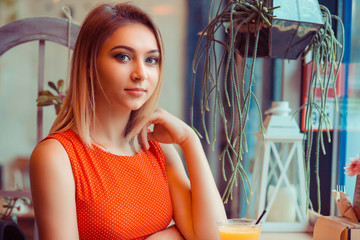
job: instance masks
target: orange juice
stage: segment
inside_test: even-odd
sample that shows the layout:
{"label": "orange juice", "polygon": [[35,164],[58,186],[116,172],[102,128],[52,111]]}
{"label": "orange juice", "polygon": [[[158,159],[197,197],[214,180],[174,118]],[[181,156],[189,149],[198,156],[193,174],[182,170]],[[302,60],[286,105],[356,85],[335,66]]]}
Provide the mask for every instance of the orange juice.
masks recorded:
{"label": "orange juice", "polygon": [[254,224],[254,220],[248,219],[230,219],[228,220],[218,221],[218,226],[221,240],[258,240],[260,235],[261,229],[261,224],[256,225]]}
{"label": "orange juice", "polygon": [[239,228],[235,229],[234,227],[224,228],[220,228],[219,231],[221,240],[258,240],[260,235],[260,229],[244,229],[244,227],[242,226],[236,226]]}

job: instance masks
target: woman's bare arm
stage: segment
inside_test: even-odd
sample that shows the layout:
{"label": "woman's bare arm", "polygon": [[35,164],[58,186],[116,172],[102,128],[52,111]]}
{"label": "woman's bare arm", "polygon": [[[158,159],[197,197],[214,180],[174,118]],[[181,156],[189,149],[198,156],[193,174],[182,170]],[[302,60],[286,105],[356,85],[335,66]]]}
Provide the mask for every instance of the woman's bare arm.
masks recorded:
{"label": "woman's bare arm", "polygon": [[68,156],[61,143],[54,139],[48,139],[38,144],[31,155],[30,166],[30,173],[31,189],[39,235],[39,238],[45,240],[49,239],[53,240],[74,239],[79,239],[78,234],[76,215],[75,194],[75,187],[74,180]]}
{"label": "woman's bare arm", "polygon": [[[174,218],[176,225],[186,240],[216,240],[220,239],[218,230],[216,224],[216,220],[222,219],[226,219],[226,216],[223,204],[214,180],[199,138],[191,128],[179,119],[163,110],[160,109],[155,111],[149,122],[154,124],[154,131],[148,134],[148,138],[166,144],[161,144],[166,158],[166,168],[172,200],[174,208]],[[187,176],[180,157],[175,148],[167,143],[179,144],[184,154],[187,165],[189,178]]]}

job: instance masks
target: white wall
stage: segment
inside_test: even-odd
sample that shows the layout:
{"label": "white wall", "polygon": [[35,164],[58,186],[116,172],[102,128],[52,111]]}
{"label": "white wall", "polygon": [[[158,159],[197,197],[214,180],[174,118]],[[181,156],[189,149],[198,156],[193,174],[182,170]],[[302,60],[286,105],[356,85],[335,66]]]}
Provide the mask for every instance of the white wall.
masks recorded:
{"label": "white wall", "polygon": [[[6,163],[18,156],[29,156],[36,143],[36,110],[37,84],[37,42],[32,42],[12,49],[0,57],[0,164]],[[165,50],[165,68],[163,76],[163,87],[159,105],[183,119],[183,109],[185,81],[184,59],[185,53],[187,3],[183,0],[135,0],[131,2],[150,13],[159,27],[164,40]],[[61,8],[64,4],[69,5],[73,10],[74,22],[81,23],[88,11],[95,5],[105,1],[87,0],[17,0],[12,8],[7,9],[5,4],[0,5],[0,26],[4,25],[13,10],[18,14],[18,19],[30,17],[61,17],[62,13]],[[67,51],[65,47],[49,43],[46,48],[45,82],[50,81],[56,81],[61,78],[65,79],[67,71]],[[45,107],[45,120],[44,135],[48,131],[55,116],[54,107]]]}

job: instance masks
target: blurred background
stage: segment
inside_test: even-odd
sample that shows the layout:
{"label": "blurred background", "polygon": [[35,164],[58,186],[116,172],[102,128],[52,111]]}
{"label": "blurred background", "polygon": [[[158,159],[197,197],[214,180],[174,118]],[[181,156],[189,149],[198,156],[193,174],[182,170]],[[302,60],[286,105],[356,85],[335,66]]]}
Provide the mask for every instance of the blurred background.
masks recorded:
{"label": "blurred background", "polygon": [[[38,42],[30,42],[10,50],[0,57],[0,145],[1,185],[2,189],[29,189],[27,170],[28,159],[36,143],[36,113],[37,83],[37,64]],[[330,190],[337,184],[346,185],[348,189],[353,189],[355,179],[345,176],[343,168],[350,158],[360,153],[360,103],[360,78],[359,72],[360,50],[360,26],[355,23],[360,21],[359,0],[319,1],[329,8],[332,13],[341,17],[345,24],[346,46],[344,62],[345,72],[342,84],[344,90],[339,97],[340,107],[338,111],[333,111],[334,106],[329,106],[333,119],[338,119],[333,125],[332,142],[326,144],[327,154],[321,157],[321,175],[322,213],[327,215],[335,211],[330,200]],[[133,0],[132,3],[144,9],[152,15],[162,34],[165,47],[165,65],[163,77],[163,87],[158,105],[190,124],[190,115],[192,76],[192,62],[199,32],[207,25],[210,0]],[[263,112],[271,107],[272,101],[288,101],[293,113],[303,102],[304,60],[301,56],[296,60],[257,59],[254,91],[259,99]],[[20,19],[35,17],[46,17],[65,18],[61,7],[65,5],[71,9],[73,21],[79,25],[91,8],[105,1],[89,0],[0,0],[0,27]],[[48,43],[45,58],[45,82],[67,79],[68,63],[67,47]],[[248,139],[248,150],[243,161],[246,171],[250,177],[255,151],[256,140],[254,133],[259,131],[259,119],[256,108],[252,106],[249,114]],[[224,137],[220,135],[214,151],[204,140],[203,142],[214,176],[221,194],[224,190],[226,185],[221,173],[221,162],[217,159]],[[233,200],[225,205],[229,217],[245,216],[246,204],[240,186],[235,192]],[[44,135],[48,132],[56,115],[53,107],[44,107]],[[201,117],[199,112],[195,111],[195,124],[201,132]],[[294,118],[301,126],[301,118],[298,113]],[[221,1],[213,1],[217,4]]]}

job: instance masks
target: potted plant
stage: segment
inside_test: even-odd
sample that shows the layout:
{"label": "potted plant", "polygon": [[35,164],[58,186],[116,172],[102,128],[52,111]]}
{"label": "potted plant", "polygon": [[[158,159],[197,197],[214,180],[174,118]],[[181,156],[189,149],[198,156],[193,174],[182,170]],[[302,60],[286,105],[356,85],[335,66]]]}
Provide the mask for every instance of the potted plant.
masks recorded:
{"label": "potted plant", "polygon": [[43,90],[39,92],[39,95],[36,101],[37,101],[37,106],[49,106],[54,105],[55,110],[56,114],[58,114],[64,102],[65,97],[64,86],[64,81],[65,80],[61,79],[57,81],[57,84],[51,81],[48,82],[48,86],[55,91],[55,94],[48,90]]}
{"label": "potted plant", "polygon": [[[240,177],[241,184],[250,186],[246,173],[241,162],[243,154],[247,151],[246,129],[251,100],[255,103],[259,114],[260,128],[264,135],[265,130],[262,124],[262,110],[253,91],[254,81],[254,68],[257,57],[269,57],[287,59],[296,59],[301,55],[311,53],[313,68],[310,86],[321,85],[321,101],[319,105],[312,96],[313,87],[309,88],[309,97],[307,102],[297,110],[306,109],[306,123],[308,127],[305,134],[307,142],[304,152],[307,176],[309,172],[309,165],[313,133],[310,120],[314,110],[320,113],[319,129],[328,127],[329,121],[325,113],[327,93],[329,87],[335,84],[339,65],[334,62],[342,60],[344,39],[337,40],[332,29],[332,18],[336,19],[340,24],[341,29],[343,29],[342,20],[332,15],[324,5],[320,9],[317,0],[301,1],[281,1],[280,6],[273,6],[273,1],[249,0],[230,0],[226,2],[222,0],[215,12],[215,16],[209,20],[208,24],[200,34],[193,62],[193,77],[191,117],[191,124],[197,133],[201,136],[200,132],[194,127],[193,116],[196,82],[196,77],[199,72],[199,64],[202,60],[204,65],[201,69],[201,91],[200,104],[204,136],[208,143],[216,141],[216,129],[210,137],[206,119],[208,114],[215,120],[220,115],[226,143],[219,157],[222,162],[222,172],[227,184],[223,197],[225,204],[232,195],[232,191],[237,182],[237,177]],[[310,7],[310,13],[307,17],[311,20],[306,22],[297,21],[293,19],[297,13],[308,12]],[[321,145],[323,141],[322,134],[317,137],[316,160],[318,162]],[[319,72],[327,68],[331,64],[329,76],[323,79],[319,79]],[[229,163],[232,171],[228,180],[225,172],[225,167]],[[218,37],[222,33],[226,33],[226,40]],[[209,8],[213,8],[212,0]],[[245,197],[247,200],[247,194],[245,190]],[[296,7],[292,6],[295,2]],[[288,11],[297,11],[293,13]]]}

